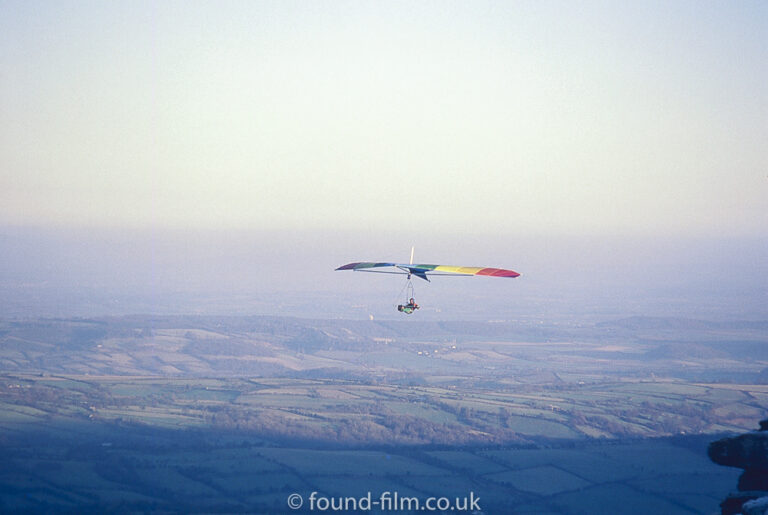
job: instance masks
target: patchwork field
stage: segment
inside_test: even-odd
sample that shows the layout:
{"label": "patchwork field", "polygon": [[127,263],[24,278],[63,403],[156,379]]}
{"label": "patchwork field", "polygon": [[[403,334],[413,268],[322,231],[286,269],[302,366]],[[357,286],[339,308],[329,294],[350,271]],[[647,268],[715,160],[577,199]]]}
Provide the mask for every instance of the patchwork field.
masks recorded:
{"label": "patchwork field", "polygon": [[696,325],[694,330],[655,329],[653,321],[551,329],[498,324],[406,324],[261,318],[126,317],[91,320],[0,321],[0,511],[84,511],[285,512],[288,495],[379,496],[394,492],[406,497],[479,495],[484,513],[712,513],[735,483],[739,471],[715,466],[706,459],[706,444],[723,433],[752,430],[768,409],[768,356],[762,324]]}
{"label": "patchwork field", "polygon": [[634,441],[593,441],[525,448],[501,447],[486,449],[467,447],[438,451],[402,445],[376,449],[293,448],[246,433],[206,429],[175,429],[89,421],[74,423],[55,419],[25,431],[2,429],[3,446],[0,470],[0,505],[5,512],[21,511],[164,510],[191,512],[238,512],[285,513],[288,495],[295,493],[307,500],[312,491],[323,496],[362,497],[370,493],[376,500],[387,492],[421,499],[475,495],[485,513],[608,513],[607,507],[621,507],[620,513],[646,513],[649,505],[658,513],[712,513],[736,481],[737,471],[716,466],[704,459],[707,437],[681,437]]}

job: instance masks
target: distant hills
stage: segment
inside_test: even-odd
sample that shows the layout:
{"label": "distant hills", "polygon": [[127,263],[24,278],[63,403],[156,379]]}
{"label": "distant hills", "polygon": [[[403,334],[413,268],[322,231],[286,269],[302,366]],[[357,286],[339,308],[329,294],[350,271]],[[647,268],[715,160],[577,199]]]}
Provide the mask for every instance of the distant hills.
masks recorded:
{"label": "distant hills", "polygon": [[631,330],[666,330],[689,331],[728,330],[753,331],[768,331],[768,321],[720,321],[670,317],[633,316],[625,318],[597,323],[596,327],[619,328]]}

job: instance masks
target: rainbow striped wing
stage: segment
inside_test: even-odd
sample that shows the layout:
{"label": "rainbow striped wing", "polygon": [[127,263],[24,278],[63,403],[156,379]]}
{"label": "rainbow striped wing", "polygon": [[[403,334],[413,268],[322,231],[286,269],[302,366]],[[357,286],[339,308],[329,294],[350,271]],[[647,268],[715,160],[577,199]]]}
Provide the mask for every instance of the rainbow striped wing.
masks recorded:
{"label": "rainbow striped wing", "polygon": [[420,265],[408,265],[409,268],[413,268],[418,270],[422,270],[426,273],[431,272],[466,275],[475,275],[499,277],[507,277],[512,278],[520,276],[520,274],[512,270],[498,268],[484,267],[469,267],[455,266],[418,264]]}
{"label": "rainbow striped wing", "polygon": [[349,270],[362,271],[373,268],[386,267],[397,267],[398,265],[394,263],[360,262],[356,262],[354,263],[350,263],[337,268],[336,270]]}
{"label": "rainbow striped wing", "polygon": [[[520,274],[512,270],[498,268],[484,267],[470,267],[424,264],[405,264],[378,262],[355,262],[341,266],[335,270],[347,270],[389,273],[412,274],[427,280],[427,274],[436,275],[473,275],[514,278],[520,276]],[[394,268],[400,271],[374,270],[380,268]]]}

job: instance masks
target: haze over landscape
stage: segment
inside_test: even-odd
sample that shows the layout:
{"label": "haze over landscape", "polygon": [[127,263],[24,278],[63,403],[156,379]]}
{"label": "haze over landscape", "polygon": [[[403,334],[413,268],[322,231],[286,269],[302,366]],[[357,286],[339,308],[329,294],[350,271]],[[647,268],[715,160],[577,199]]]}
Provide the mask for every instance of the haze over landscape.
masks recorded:
{"label": "haze over landscape", "polygon": [[[0,24],[0,115],[0,205],[2,286],[48,287],[58,293],[87,289],[113,296],[180,292],[217,293],[343,292],[400,291],[388,282],[328,273],[339,264],[356,260],[405,260],[413,244],[419,261],[518,268],[525,278],[512,285],[453,283],[435,295],[508,294],[544,293],[548,301],[575,292],[614,298],[661,291],[684,305],[723,291],[735,303],[731,313],[753,316],[765,303],[768,221],[765,140],[767,119],[766,8],[760,1],[723,5],[690,2],[630,4],[488,3],[335,3],[324,5],[260,2],[194,3],[3,2]],[[60,313],[78,305],[68,297]],[[675,291],[691,293],[682,302]]]}
{"label": "haze over landscape", "polygon": [[[153,511],[282,513],[294,493],[310,513],[309,495],[480,495],[483,513],[712,513],[737,482],[735,471],[707,461],[707,443],[719,436],[753,430],[768,408],[768,96],[768,6],[763,2],[325,2],[2,2],[0,6],[0,449],[0,511]],[[413,278],[420,310],[407,317],[394,308],[404,301],[404,278],[333,270],[352,261],[406,262],[415,245],[415,262],[511,268],[520,278],[436,277],[429,283]]]}

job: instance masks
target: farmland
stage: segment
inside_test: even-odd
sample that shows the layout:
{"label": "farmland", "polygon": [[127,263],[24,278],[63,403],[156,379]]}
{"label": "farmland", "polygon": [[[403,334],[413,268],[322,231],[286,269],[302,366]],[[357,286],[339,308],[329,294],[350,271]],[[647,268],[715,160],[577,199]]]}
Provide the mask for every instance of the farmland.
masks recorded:
{"label": "farmland", "polygon": [[5,454],[0,472],[1,505],[5,511],[91,509],[283,512],[289,493],[347,496],[396,492],[404,496],[477,494],[486,512],[567,513],[605,512],[622,505],[621,512],[698,513],[716,511],[718,502],[735,483],[736,471],[712,465],[705,457],[706,443],[722,433],[752,430],[768,408],[764,329],[759,323],[682,325],[653,319],[626,320],[586,327],[576,325],[547,328],[516,323],[387,323],[307,320],[265,317],[136,317],[91,319],[8,321],[0,323],[0,436]]}
{"label": "farmland", "polygon": [[[56,417],[23,429],[19,422],[3,426],[3,465],[0,469],[0,498],[4,511],[117,511],[166,510],[177,511],[285,513],[286,497],[295,492],[307,498],[313,491],[328,496],[363,496],[370,492],[376,499],[387,491],[419,498],[475,494],[486,513],[589,512],[601,495],[611,497],[604,502],[627,503],[621,513],[645,513],[650,505],[658,513],[711,513],[737,478],[736,472],[711,464],[705,459],[706,437],[681,437],[631,441],[598,440],[531,446],[373,446],[343,449],[291,444],[259,436],[253,432],[215,430],[208,428],[165,429],[150,423],[74,421]],[[593,512],[605,512],[598,505]]]}

